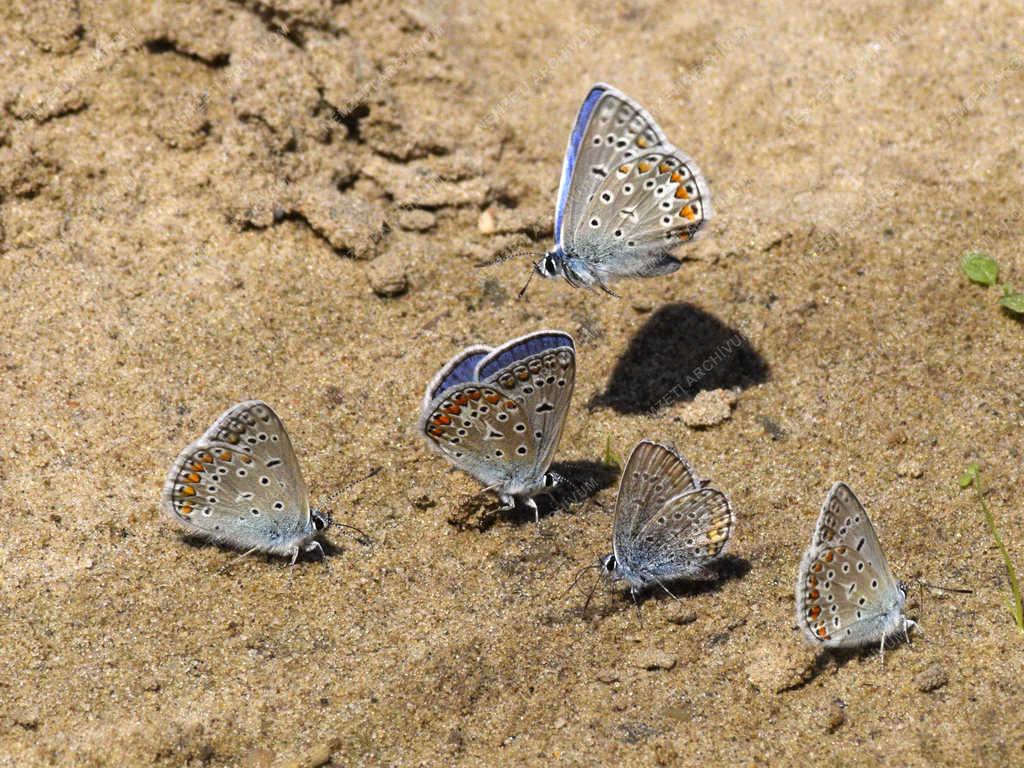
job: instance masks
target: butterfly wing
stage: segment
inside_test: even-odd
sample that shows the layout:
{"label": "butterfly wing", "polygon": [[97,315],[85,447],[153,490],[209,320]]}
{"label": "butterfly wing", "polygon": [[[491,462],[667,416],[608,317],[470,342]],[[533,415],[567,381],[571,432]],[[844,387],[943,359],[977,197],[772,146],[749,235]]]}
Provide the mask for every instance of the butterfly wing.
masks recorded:
{"label": "butterfly wing", "polygon": [[420,426],[431,445],[460,469],[467,472],[487,487],[497,489],[508,487],[517,471],[523,471],[537,463],[537,453],[528,413],[522,404],[512,395],[496,387],[470,382],[455,385],[444,391],[425,409]]}
{"label": "butterfly wing", "polygon": [[220,416],[204,435],[185,449],[172,466],[164,486],[163,503],[166,512],[186,528],[196,533],[240,547],[285,552],[311,530],[308,491],[291,443],[281,420],[267,404],[257,400],[237,404]]}
{"label": "butterfly wing", "polygon": [[693,160],[669,143],[652,117],[637,103],[612,87],[600,84],[592,89],[581,109],[569,143],[556,212],[556,231],[562,251],[584,260],[600,278],[648,276],[673,272],[680,264],[669,252],[676,246],[693,238],[712,214],[708,184]]}
{"label": "butterfly wing", "polygon": [[902,606],[903,593],[884,556],[874,528],[865,510],[850,488],[843,483],[836,483],[827,496],[819,517],[812,542],[801,563],[796,587],[797,621],[813,642],[828,646],[855,645],[878,641],[885,632],[894,608]]}
{"label": "butterfly wing", "polygon": [[700,488],[672,497],[651,515],[639,529],[631,547],[627,546],[626,564],[645,579],[710,578],[707,564],[721,554],[729,540],[735,520],[729,500],[722,492],[712,488]]}
{"label": "butterfly wing", "polygon": [[477,379],[498,388],[520,404],[527,417],[529,432],[526,436],[533,446],[531,453],[532,461],[526,473],[519,478],[525,481],[540,480],[549,467],[560,440],[574,387],[575,369],[575,346],[571,335],[558,331],[540,331],[513,340],[494,350],[478,364]]}
{"label": "butterfly wing", "polygon": [[425,393],[421,411],[421,417],[438,395],[456,384],[474,381],[477,364],[490,352],[492,348],[481,345],[473,345],[461,351],[448,361],[438,372],[428,385]]}
{"label": "butterfly wing", "polygon": [[643,439],[635,446],[628,459],[622,474],[617,498],[613,537],[613,545],[617,558],[621,558],[626,544],[636,540],[640,528],[652,514],[661,508],[669,498],[701,487],[699,480],[687,461],[671,447]]}

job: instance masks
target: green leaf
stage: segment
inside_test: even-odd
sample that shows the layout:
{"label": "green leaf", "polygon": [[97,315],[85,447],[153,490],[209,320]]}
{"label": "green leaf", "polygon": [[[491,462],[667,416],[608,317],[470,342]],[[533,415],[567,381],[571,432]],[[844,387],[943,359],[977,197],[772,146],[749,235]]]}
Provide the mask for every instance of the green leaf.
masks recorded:
{"label": "green leaf", "polygon": [[1024,314],[1024,293],[1008,293],[1001,298],[1000,303],[1002,306],[1012,312],[1019,314]]}
{"label": "green leaf", "polygon": [[966,488],[973,484],[977,476],[979,470],[979,466],[977,462],[973,462],[967,466],[958,481],[961,488]]}
{"label": "green leaf", "polygon": [[987,286],[994,285],[998,278],[999,267],[995,260],[985,254],[975,252],[965,254],[961,260],[961,268],[968,278],[974,282]]}

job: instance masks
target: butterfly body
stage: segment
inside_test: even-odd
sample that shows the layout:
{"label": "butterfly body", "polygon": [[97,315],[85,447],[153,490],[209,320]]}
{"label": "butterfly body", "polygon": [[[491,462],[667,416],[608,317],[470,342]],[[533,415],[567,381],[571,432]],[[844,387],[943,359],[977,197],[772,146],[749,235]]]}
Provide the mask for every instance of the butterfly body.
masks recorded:
{"label": "butterfly body", "polygon": [[625,581],[634,595],[651,586],[679,580],[704,580],[713,578],[711,563],[723,553],[731,535],[735,520],[728,498],[719,491],[703,485],[685,459],[668,446],[643,439],[633,450],[624,468],[617,499],[613,538],[613,552],[600,560],[601,570],[613,581]]}
{"label": "butterfly body", "polygon": [[537,513],[534,496],[554,490],[561,478],[548,470],[563,428],[574,384],[575,348],[570,335],[557,331],[542,331],[514,339],[497,348],[474,345],[457,354],[438,373],[427,387],[422,406],[419,427],[431,448],[482,483],[488,489],[497,492],[506,510],[520,500]]}
{"label": "butterfly body", "polygon": [[556,206],[555,224],[556,244],[535,266],[536,273],[548,278],[562,277],[574,287],[603,288],[614,278],[661,276],[676,271],[681,262],[670,253],[675,247],[694,238],[712,214],[710,193],[705,179],[694,161],[671,144],[648,112],[624,93],[604,83],[593,86],[582,104],[568,142]]}
{"label": "butterfly body", "polygon": [[307,489],[289,438],[280,419],[265,402],[254,400],[237,404],[221,415],[205,433],[182,452],[172,466],[164,485],[163,508],[168,515],[189,532],[217,543],[252,552],[256,551],[291,557],[293,564],[301,551],[323,550],[316,536],[332,524],[330,515],[310,509]]}
{"label": "butterfly body", "polygon": [[917,624],[904,615],[906,589],[893,575],[884,556],[873,525],[862,505],[846,484],[837,482],[830,491],[822,507],[811,544],[800,563],[796,588],[796,618],[811,644],[827,648],[853,647],[879,643],[883,650],[888,639],[901,635],[909,640],[909,630]]}

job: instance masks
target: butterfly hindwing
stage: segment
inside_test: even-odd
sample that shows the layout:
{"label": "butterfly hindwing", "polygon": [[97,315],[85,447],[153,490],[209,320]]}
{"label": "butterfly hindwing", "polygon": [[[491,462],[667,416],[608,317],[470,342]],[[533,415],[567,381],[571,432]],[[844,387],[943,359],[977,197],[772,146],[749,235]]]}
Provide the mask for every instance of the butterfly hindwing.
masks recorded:
{"label": "butterfly hindwing", "polygon": [[665,274],[676,270],[680,262],[669,254],[674,247],[693,238],[712,214],[708,184],[693,160],[669,143],[653,118],[638,103],[608,85],[596,85],[584,101],[570,139],[556,211],[556,235],[560,248],[572,257],[583,259],[599,279]]}
{"label": "butterfly hindwing", "polygon": [[287,550],[311,529],[308,492],[292,446],[281,420],[267,404],[261,401],[247,401],[233,407],[220,416],[202,437],[185,449],[172,466],[164,487],[164,509],[181,524],[193,532],[243,548],[256,548],[268,551]]}
{"label": "butterfly hindwing", "polygon": [[893,575],[883,553],[874,528],[864,508],[848,486],[837,482],[828,495],[820,514],[811,545],[801,562],[797,585],[797,620],[807,636],[815,642],[830,647],[876,642],[902,624],[902,605],[905,594]]}

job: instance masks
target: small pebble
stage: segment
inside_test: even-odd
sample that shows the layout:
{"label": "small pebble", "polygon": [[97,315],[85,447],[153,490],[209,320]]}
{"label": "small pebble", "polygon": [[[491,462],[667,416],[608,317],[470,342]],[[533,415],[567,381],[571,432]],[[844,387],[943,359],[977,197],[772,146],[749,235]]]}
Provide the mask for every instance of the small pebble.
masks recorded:
{"label": "small pebble", "polygon": [[497,225],[495,217],[491,209],[487,209],[481,213],[478,222],[478,231],[482,234],[489,235],[494,233],[497,229]]}
{"label": "small pebble", "polygon": [[692,428],[705,428],[717,425],[729,419],[736,400],[736,394],[729,390],[722,389],[707,391],[702,391],[689,403],[684,406],[680,413],[683,423]]}
{"label": "small pebble", "polygon": [[676,607],[674,611],[669,614],[666,618],[667,622],[680,626],[684,626],[692,623],[696,621],[698,617],[696,612],[691,609]]}
{"label": "small pebble", "polygon": [[923,467],[917,461],[911,460],[905,460],[898,465],[896,469],[897,475],[900,477],[921,478],[923,474]]}
{"label": "small pebble", "polygon": [[826,728],[828,733],[833,733],[841,727],[845,721],[845,705],[843,701],[839,699],[835,699],[830,706],[826,722]]}
{"label": "small pebble", "polygon": [[427,231],[435,227],[437,219],[435,214],[428,210],[412,208],[414,209],[403,209],[398,216],[398,226],[403,229],[409,231]]}
{"label": "small pebble", "polygon": [[608,668],[597,672],[595,676],[598,681],[607,684],[615,683],[620,681],[620,674],[618,670],[612,668]]}
{"label": "small pebble", "polygon": [[635,667],[649,671],[664,670],[671,670],[677,665],[677,656],[664,651],[651,649],[651,650],[641,651],[634,656],[633,663]]}
{"label": "small pebble", "polygon": [[283,768],[318,768],[330,762],[332,754],[337,748],[336,742],[325,742],[312,748],[301,757],[288,763],[284,764]]}
{"label": "small pebble", "polygon": [[244,768],[271,768],[276,756],[274,752],[268,749],[252,749],[242,757],[241,764]]}
{"label": "small pebble", "polygon": [[749,682],[760,690],[777,694],[800,686],[811,678],[814,670],[815,656],[814,651],[795,638],[788,638],[788,643],[780,640],[766,642],[756,648],[750,655],[750,659],[746,671]]}
{"label": "small pebble", "polygon": [[408,289],[408,281],[403,263],[397,256],[386,254],[371,261],[366,268],[366,274],[371,288],[378,297],[385,298],[393,298],[404,294]]}
{"label": "small pebble", "polygon": [[924,693],[932,692],[944,686],[948,683],[948,674],[940,663],[935,662],[924,669],[915,676],[914,683],[918,690]]}
{"label": "small pebble", "polygon": [[406,494],[409,501],[415,509],[425,510],[435,506],[436,502],[422,487],[414,486],[407,490]]}

